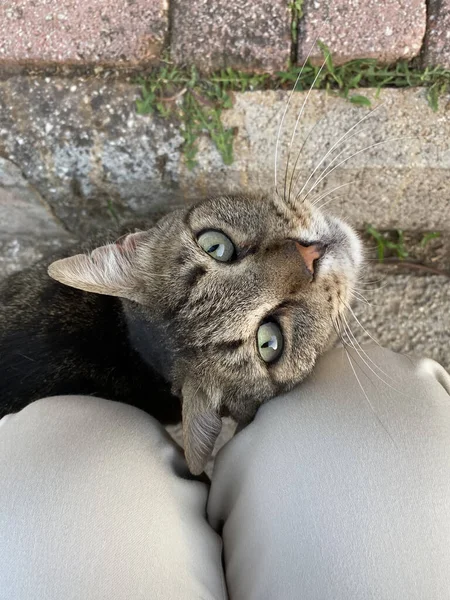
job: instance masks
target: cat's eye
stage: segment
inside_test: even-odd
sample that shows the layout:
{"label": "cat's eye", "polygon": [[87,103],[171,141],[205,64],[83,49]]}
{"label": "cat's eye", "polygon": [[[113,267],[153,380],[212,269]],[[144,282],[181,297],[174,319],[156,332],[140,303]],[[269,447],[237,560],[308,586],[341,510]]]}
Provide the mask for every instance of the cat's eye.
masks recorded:
{"label": "cat's eye", "polygon": [[229,262],[233,257],[235,253],[235,248],[232,242],[226,235],[219,231],[209,230],[204,232],[198,237],[197,241],[200,247],[215,260],[222,262]]}
{"label": "cat's eye", "polygon": [[280,356],[282,352],[284,343],[282,331],[276,322],[267,322],[260,325],[257,334],[257,342],[259,354],[264,361],[268,363],[272,362]]}

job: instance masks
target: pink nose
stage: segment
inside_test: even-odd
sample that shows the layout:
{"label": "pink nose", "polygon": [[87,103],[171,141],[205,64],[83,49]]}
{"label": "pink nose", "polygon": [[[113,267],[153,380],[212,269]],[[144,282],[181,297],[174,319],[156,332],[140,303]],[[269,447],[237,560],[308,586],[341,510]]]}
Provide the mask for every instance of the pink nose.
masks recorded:
{"label": "pink nose", "polygon": [[322,244],[318,243],[314,243],[310,245],[306,246],[300,244],[299,242],[295,241],[296,247],[302,257],[303,260],[307,269],[311,275],[314,273],[314,261],[320,258],[324,253],[326,247]]}

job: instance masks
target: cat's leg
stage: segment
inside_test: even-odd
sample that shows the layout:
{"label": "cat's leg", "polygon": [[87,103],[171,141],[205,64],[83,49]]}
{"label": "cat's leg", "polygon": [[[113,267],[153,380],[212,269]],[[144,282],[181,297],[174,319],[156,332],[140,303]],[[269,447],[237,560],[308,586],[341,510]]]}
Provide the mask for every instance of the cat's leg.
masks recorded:
{"label": "cat's leg", "polygon": [[0,597],[10,600],[113,600],[162,599],[179,600],[199,598],[223,600],[226,596],[221,560],[221,540],[205,521],[208,486],[190,476],[182,455],[163,429],[153,418],[133,407],[100,399],[74,396],[44,399],[31,404],[19,413],[5,417],[0,424]]}
{"label": "cat's leg", "polygon": [[[260,409],[254,421],[226,445],[217,457],[208,504],[208,512],[212,525],[223,525],[225,571],[230,597],[238,600],[450,600],[450,376],[432,360],[418,361],[375,347],[367,350],[366,364],[352,352],[353,369],[342,349],[331,351],[321,359],[313,375],[301,385],[283,397],[272,400]],[[370,370],[378,372],[384,384]],[[358,384],[353,367],[364,390]]]}

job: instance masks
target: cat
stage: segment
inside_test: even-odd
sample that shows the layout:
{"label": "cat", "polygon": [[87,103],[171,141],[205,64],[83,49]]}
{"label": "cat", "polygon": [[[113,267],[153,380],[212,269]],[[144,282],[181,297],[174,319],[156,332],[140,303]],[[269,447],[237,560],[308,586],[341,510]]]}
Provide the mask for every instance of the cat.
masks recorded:
{"label": "cat", "polygon": [[221,429],[221,417],[230,416],[241,425],[250,422],[261,403],[290,388],[308,376],[317,360],[334,338],[336,326],[348,309],[361,267],[362,253],[359,237],[348,225],[325,213],[308,200],[299,201],[275,192],[262,197],[234,196],[214,197],[163,216],[156,224],[142,231],[132,231],[113,243],[99,243],[92,253],[73,248],[7,278],[0,287],[0,414],[17,411],[40,397],[64,394],[90,394],[135,405],[167,424],[182,421],[185,455],[191,473],[201,474]]}

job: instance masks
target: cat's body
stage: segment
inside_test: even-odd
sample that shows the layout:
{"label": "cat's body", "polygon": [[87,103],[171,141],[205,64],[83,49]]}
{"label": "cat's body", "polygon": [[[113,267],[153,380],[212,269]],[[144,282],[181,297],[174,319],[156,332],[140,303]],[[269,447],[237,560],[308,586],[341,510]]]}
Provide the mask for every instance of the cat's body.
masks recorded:
{"label": "cat's body", "polygon": [[180,400],[171,394],[169,384],[150,366],[146,364],[134,346],[119,298],[90,293],[64,286],[48,277],[47,268],[53,257],[9,277],[0,287],[0,418],[5,414],[19,410],[34,400],[50,395],[79,394],[92,395],[128,403],[145,410],[164,423],[175,423],[181,420]]}
{"label": "cat's body", "polygon": [[311,371],[318,356],[325,350],[351,298],[361,260],[360,244],[353,231],[335,218],[324,216],[313,205],[274,195],[263,197],[218,197],[166,215],[153,228],[121,238],[115,243],[97,246],[91,254],[77,254],[77,249],[68,249],[64,254],[67,258],[54,257],[7,279],[0,287],[0,414],[16,411],[39,397],[60,394],[89,394],[134,404],[166,423],[179,421],[181,398],[186,457],[193,473],[201,472],[220,430],[222,416],[229,415],[242,424],[251,420],[261,402],[295,385]]}

